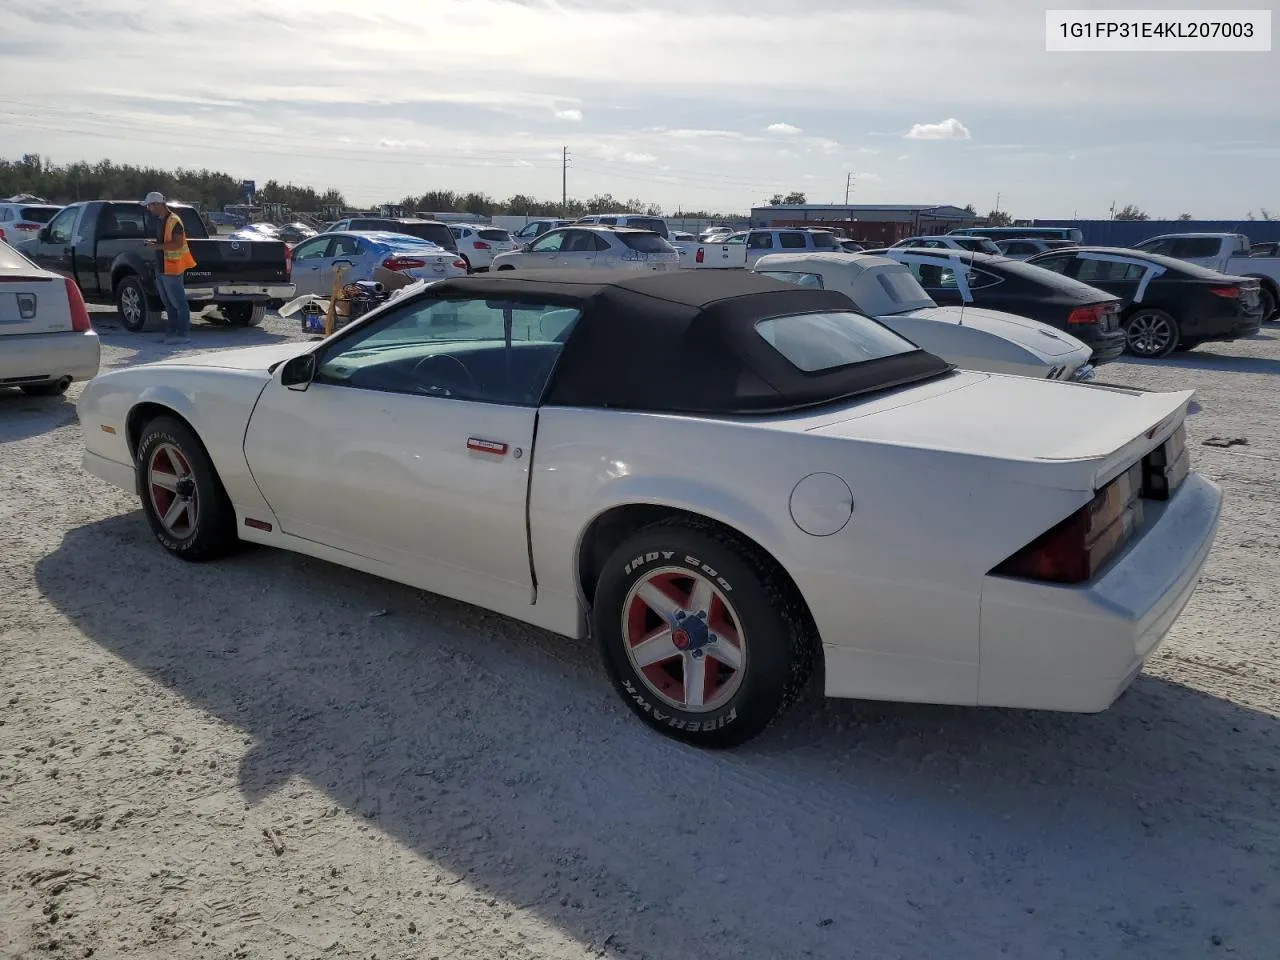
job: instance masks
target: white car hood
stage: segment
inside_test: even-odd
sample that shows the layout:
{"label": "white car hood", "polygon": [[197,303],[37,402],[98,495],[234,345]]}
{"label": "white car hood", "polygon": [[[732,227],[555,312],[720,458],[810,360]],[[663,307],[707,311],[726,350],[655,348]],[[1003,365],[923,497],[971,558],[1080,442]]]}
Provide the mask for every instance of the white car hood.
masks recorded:
{"label": "white car hood", "polygon": [[909,311],[903,315],[944,323],[974,327],[1009,340],[1038,354],[1052,357],[1064,355],[1088,348],[1086,344],[1071,335],[1034,320],[1008,313],[974,307],[939,306]]}
{"label": "white car hood", "polygon": [[155,362],[144,366],[170,367],[175,366],[216,368],[234,370],[267,372],[274,364],[285,361],[305,352],[315,345],[311,342],[290,342],[279,344],[230,350],[217,350],[191,356],[177,357]]}

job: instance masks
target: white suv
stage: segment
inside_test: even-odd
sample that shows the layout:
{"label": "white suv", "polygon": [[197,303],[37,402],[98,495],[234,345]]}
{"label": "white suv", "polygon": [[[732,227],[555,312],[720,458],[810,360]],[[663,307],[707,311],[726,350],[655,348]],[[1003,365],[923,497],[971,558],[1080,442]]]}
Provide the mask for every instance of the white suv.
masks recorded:
{"label": "white suv", "polygon": [[477,224],[451,224],[450,229],[456,241],[459,254],[468,262],[470,271],[488,270],[494,256],[517,249],[519,245],[506,230],[487,225]]}
{"label": "white suv", "polygon": [[1000,255],[1001,251],[994,241],[987,238],[962,235],[937,235],[933,236],[919,236],[905,238],[893,244],[890,249],[897,248],[909,248],[950,249],[996,255]]}
{"label": "white suv", "polygon": [[22,241],[36,238],[45,226],[62,207],[50,204],[5,202],[0,204],[0,239],[15,246]]}
{"label": "white suv", "polygon": [[679,268],[680,253],[656,232],[624,228],[575,224],[571,226],[549,231],[519,250],[494,256],[491,269],[497,271],[519,269],[627,269],[641,271],[673,271]]}

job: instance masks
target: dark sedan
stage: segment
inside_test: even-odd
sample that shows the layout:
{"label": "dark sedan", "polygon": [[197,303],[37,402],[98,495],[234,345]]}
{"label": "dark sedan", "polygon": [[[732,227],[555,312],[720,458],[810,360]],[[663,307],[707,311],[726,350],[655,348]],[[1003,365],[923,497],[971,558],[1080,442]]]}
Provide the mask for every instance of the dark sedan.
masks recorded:
{"label": "dark sedan", "polygon": [[1137,357],[1160,358],[1178,349],[1189,350],[1204,342],[1235,340],[1257,334],[1263,319],[1258,279],[1231,276],[1181,260],[1130,249],[1102,247],[1081,247],[1066,251],[1057,251],[1030,258],[1029,263],[1112,293],[1123,300],[1121,323],[1127,338],[1127,349]]}
{"label": "dark sedan", "polygon": [[[969,305],[1006,312],[1038,321],[1068,333],[1090,346],[1093,351],[1091,362],[1096,366],[1116,359],[1124,352],[1126,340],[1119,322],[1121,300],[1106,291],[1007,257],[958,250],[890,248],[867,253],[877,253],[905,263],[934,300],[943,305]],[[962,291],[953,266],[957,262],[965,264],[967,298]]]}

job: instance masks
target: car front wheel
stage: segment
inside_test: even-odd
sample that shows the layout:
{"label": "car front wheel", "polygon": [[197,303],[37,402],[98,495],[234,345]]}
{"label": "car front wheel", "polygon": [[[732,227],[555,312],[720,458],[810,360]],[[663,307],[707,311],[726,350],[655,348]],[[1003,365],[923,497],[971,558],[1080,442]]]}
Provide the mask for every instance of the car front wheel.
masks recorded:
{"label": "car front wheel", "polygon": [[1144,358],[1160,358],[1168,355],[1177,347],[1180,337],[1180,332],[1176,320],[1165,311],[1152,308],[1138,310],[1129,317],[1126,328],[1127,348],[1133,355]]}
{"label": "car front wheel", "polygon": [[202,561],[215,559],[230,552],[237,544],[234,510],[207,453],[195,433],[183,422],[173,417],[162,416],[149,422],[143,429],[136,456],[142,506],[155,536],[167,550],[184,560]]}
{"label": "car front wheel", "polygon": [[593,605],[593,628],[608,675],[625,702],[642,720],[664,734],[703,747],[728,747],[744,742],[764,730],[801,692],[812,670],[817,645],[809,615],[770,558],[719,528],[672,520],[642,529],[622,544],[606,562],[600,576]]}

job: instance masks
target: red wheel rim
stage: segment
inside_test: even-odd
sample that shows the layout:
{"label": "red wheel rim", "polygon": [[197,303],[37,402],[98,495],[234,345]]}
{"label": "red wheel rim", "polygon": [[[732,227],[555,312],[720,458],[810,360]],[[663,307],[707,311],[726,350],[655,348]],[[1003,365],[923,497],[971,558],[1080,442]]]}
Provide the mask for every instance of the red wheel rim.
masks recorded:
{"label": "red wheel rim", "polygon": [[625,648],[632,665],[650,691],[669,705],[688,712],[709,712],[722,706],[738,692],[746,669],[746,643],[740,620],[724,592],[710,578],[685,568],[668,567],[650,571],[629,590],[622,609],[622,626]]}
{"label": "red wheel rim", "polygon": [[165,530],[173,536],[183,540],[195,530],[198,521],[199,499],[193,471],[188,460],[174,444],[161,443],[151,452],[147,472],[147,488],[153,510]]}

